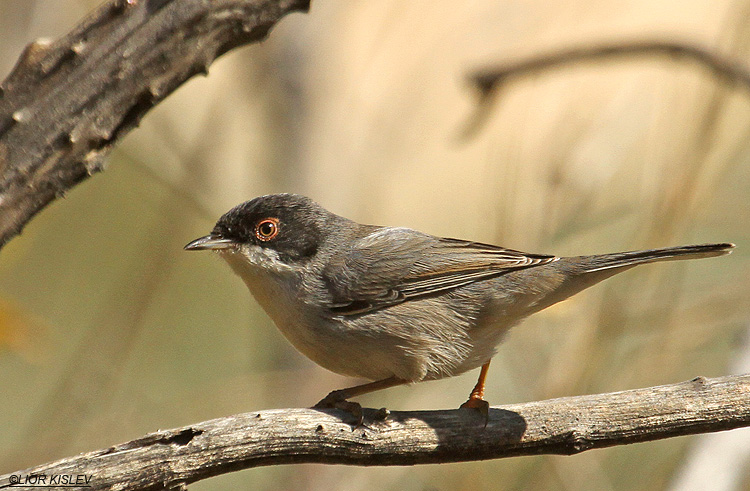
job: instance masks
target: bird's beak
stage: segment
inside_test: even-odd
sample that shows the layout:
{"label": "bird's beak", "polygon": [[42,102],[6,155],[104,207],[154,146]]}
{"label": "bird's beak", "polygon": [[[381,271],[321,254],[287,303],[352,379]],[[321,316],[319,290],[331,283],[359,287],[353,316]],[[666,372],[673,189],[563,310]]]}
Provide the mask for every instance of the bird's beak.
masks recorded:
{"label": "bird's beak", "polygon": [[186,250],[220,250],[230,248],[235,244],[231,239],[226,239],[216,235],[208,235],[192,241],[183,248]]}

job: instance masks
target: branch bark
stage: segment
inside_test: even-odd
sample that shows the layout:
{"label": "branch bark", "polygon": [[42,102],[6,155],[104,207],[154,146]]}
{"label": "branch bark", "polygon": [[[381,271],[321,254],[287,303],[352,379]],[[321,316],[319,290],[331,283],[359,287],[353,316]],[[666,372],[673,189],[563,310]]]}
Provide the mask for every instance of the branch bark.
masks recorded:
{"label": "branch bark", "polygon": [[293,463],[318,463],[360,465],[406,465],[488,459],[521,455],[558,454],[570,455],[591,449],[661,439],[676,436],[732,429],[750,425],[750,375],[708,379],[700,377],[684,383],[605,394],[572,397],[490,408],[488,426],[483,426],[483,417],[472,410],[393,412],[383,419],[383,411],[366,410],[364,427],[354,428],[341,419],[348,416],[337,410],[291,409],[271,410],[217,419],[181,428],[157,432],[123,444],[1,476],[0,487],[24,488],[30,476],[69,476],[80,481],[87,478],[91,490],[120,489],[136,490],[173,488],[213,476],[251,467]]}
{"label": "branch bark", "polygon": [[272,26],[288,12],[308,9],[309,0],[108,0],[68,34],[56,41],[38,40],[27,47],[10,74],[0,87],[0,247],[17,234],[38,211],[79,182],[103,169],[103,160],[114,144],[139,123],[141,117],[193,75],[206,72],[215,58],[235,47],[264,39]]}

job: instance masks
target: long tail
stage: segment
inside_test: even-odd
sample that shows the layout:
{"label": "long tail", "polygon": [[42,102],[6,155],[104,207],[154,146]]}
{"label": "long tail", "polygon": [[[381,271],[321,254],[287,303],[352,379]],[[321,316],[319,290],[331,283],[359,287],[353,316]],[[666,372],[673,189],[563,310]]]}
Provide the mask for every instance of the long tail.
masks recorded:
{"label": "long tail", "polygon": [[651,262],[711,257],[729,254],[735,245],[730,243],[693,245],[656,249],[587,256],[567,257],[537,267],[519,271],[521,275],[528,276],[523,280],[525,283],[534,282],[538,287],[531,291],[533,299],[540,289],[547,292],[542,299],[531,302],[528,313],[535,312],[567,298],[603,280],[637,265]]}
{"label": "long tail", "polygon": [[692,245],[637,251],[579,257],[577,262],[583,266],[583,271],[588,273],[659,261],[706,258],[729,254],[736,245],[730,243]]}

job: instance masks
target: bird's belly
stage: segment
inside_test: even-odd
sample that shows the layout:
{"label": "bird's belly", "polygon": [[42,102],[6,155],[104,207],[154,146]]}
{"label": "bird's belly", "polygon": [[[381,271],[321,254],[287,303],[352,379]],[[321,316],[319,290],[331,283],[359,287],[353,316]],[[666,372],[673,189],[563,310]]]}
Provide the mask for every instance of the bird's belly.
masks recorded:
{"label": "bird's belly", "polygon": [[[452,310],[439,310],[442,304],[427,306],[412,302],[356,317],[331,317],[309,321],[304,318],[277,320],[278,327],[298,350],[325,368],[340,374],[378,380],[394,376],[407,381],[435,380],[456,375],[478,367],[487,362],[494,354],[506,329],[498,325],[478,325],[474,319],[455,315]],[[427,298],[419,302],[431,302]]]}
{"label": "bird's belly", "polygon": [[400,347],[391,342],[381,339],[376,340],[365,333],[350,331],[339,319],[329,319],[322,322],[287,324],[277,323],[278,327],[291,343],[302,353],[321,366],[338,374],[372,380],[380,380],[394,376],[411,381],[419,381],[419,370],[413,367],[414,363],[403,351]]}
{"label": "bird's belly", "polygon": [[398,351],[363,331],[353,332],[341,318],[332,318],[324,315],[324,310],[306,297],[297,280],[280,281],[272,274],[257,268],[253,268],[239,258],[228,254],[225,258],[246,284],[252,295],[273,321],[285,337],[296,349],[316,363],[327,369],[339,374],[376,380],[387,378],[393,375],[393,365],[399,363]]}
{"label": "bird's belly", "polygon": [[[296,349],[321,366],[336,373],[373,380],[395,377],[412,382],[450,377],[478,367],[485,363],[495,354],[495,350],[507,328],[503,319],[491,319],[488,325],[477,312],[460,311],[446,303],[444,299],[428,298],[407,302],[358,316],[333,316],[324,308],[306,299],[299,287],[292,282],[280,282],[262,272],[255,270],[240,275],[253,295],[282,333]],[[236,263],[232,265],[237,270],[244,267]]]}

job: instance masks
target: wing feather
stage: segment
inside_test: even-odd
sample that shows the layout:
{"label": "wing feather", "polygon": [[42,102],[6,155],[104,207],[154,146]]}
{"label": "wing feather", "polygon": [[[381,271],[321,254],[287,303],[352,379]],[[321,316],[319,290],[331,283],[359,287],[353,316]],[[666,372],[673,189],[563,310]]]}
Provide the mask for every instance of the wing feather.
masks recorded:
{"label": "wing feather", "polygon": [[331,295],[330,310],[338,315],[359,315],[407,301],[450,290],[504,274],[510,271],[545,264],[559,259],[554,256],[525,253],[492,245],[456,239],[438,238],[406,228],[378,228],[373,232],[355,241],[347,252],[331,260],[323,273]]}

